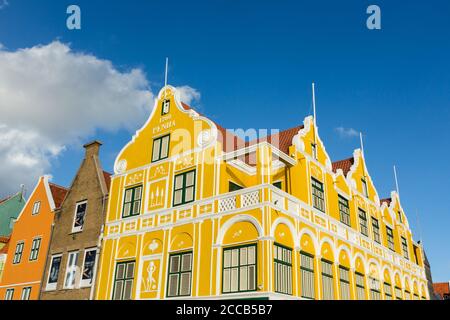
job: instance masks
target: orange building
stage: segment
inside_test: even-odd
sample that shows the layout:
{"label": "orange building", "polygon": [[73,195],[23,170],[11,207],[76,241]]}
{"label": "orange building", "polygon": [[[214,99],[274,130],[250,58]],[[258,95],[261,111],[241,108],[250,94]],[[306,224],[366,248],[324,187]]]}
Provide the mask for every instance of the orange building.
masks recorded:
{"label": "orange building", "polygon": [[49,176],[42,176],[39,180],[36,186],[15,223],[9,242],[7,256],[0,285],[0,299],[9,300],[36,300],[39,298],[40,288],[44,271],[51,234],[52,226],[54,218],[54,212],[61,204],[68,190],[64,188],[48,182]]}

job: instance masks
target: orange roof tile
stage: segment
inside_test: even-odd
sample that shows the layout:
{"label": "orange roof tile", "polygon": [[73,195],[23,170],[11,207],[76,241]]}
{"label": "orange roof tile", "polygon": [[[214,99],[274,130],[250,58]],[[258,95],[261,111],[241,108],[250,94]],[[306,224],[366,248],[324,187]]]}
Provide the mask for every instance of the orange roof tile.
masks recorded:
{"label": "orange roof tile", "polygon": [[64,187],[57,185],[53,183],[49,183],[50,189],[52,194],[56,209],[60,208],[61,205],[68,191],[68,189]]}
{"label": "orange roof tile", "polygon": [[105,171],[103,171],[103,176],[109,193],[109,191],[111,180],[111,174]]}
{"label": "orange roof tile", "polygon": [[332,163],[332,168],[333,172],[337,172],[338,169],[341,169],[343,172],[344,176],[347,176],[348,172],[350,171],[351,167],[354,163],[354,158],[353,157],[346,159],[337,161]]}
{"label": "orange roof tile", "polygon": [[442,283],[433,283],[433,287],[436,294],[439,294],[442,298],[444,295],[445,294],[450,294],[450,283],[448,282],[444,282]]}

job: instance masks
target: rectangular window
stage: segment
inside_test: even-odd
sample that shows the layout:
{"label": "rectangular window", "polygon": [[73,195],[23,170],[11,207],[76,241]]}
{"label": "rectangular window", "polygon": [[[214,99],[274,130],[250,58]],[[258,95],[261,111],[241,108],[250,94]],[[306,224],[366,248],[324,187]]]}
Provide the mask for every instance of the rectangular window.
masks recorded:
{"label": "rectangular window", "polygon": [[402,237],[401,236],[402,248],[403,254],[406,259],[409,259],[408,248],[408,246],[406,238]]}
{"label": "rectangular window", "polygon": [[399,222],[402,223],[403,223],[402,215],[401,211],[398,211]]}
{"label": "rectangular window", "polygon": [[339,205],[340,221],[345,224],[349,226],[350,226],[350,220],[349,205],[348,200],[341,196],[338,196],[339,201]]}
{"label": "rectangular window", "polygon": [[24,247],[24,243],[23,241],[16,243],[16,247],[13,259],[13,264],[17,264],[20,263],[22,256]]}
{"label": "rectangular window", "polygon": [[365,179],[361,179],[362,186],[362,190],[363,194],[367,199],[368,196],[368,188],[367,183]]}
{"label": "rectangular window", "polygon": [[237,191],[243,189],[243,187],[241,187],[241,186],[234,183],[230,181],[229,184],[229,192]]}
{"label": "rectangular window", "polygon": [[356,289],[356,294],[357,300],[366,300],[365,285],[365,279],[364,275],[359,273],[355,273]]}
{"label": "rectangular window", "polygon": [[371,217],[372,221],[372,225],[373,237],[374,241],[378,243],[381,243],[380,236],[379,223],[377,219],[373,217]]}
{"label": "rectangular window", "polygon": [[323,260],[321,261],[322,271],[322,284],[323,296],[323,300],[334,300],[334,294],[333,275],[333,270],[332,272],[333,267],[332,263],[331,263],[327,261]]}
{"label": "rectangular window", "polygon": [[124,218],[132,216],[135,216],[140,214],[141,201],[142,191],[142,187],[141,185],[126,189],[125,192],[123,210],[122,217]]}
{"label": "rectangular window", "polygon": [[313,178],[312,179],[312,190],[313,206],[317,209],[323,212],[325,212],[324,192],[323,185],[322,183],[317,180]]}
{"label": "rectangular window", "polygon": [[130,300],[132,296],[132,292],[134,277],[135,261],[130,261],[128,262],[123,262],[117,263],[115,277],[113,293],[113,300]]}
{"label": "rectangular window", "polygon": [[65,277],[64,288],[69,289],[73,289],[75,285],[75,281],[77,262],[79,253],[77,252],[69,252],[68,257],[66,269],[66,273]]}
{"label": "rectangular window", "polygon": [[37,239],[33,239],[29,259],[31,261],[37,260],[39,253],[41,242],[41,238],[35,238]]}
{"label": "rectangular window", "polygon": [[274,244],[274,259],[275,281],[275,291],[279,293],[287,294],[292,295],[292,250],[277,244]]}
{"label": "rectangular window", "polygon": [[87,201],[83,201],[76,204],[74,219],[73,227],[72,228],[72,232],[79,232],[83,230],[84,222],[87,209]]}
{"label": "rectangular window", "polygon": [[312,143],[311,146],[312,153],[312,157],[316,160],[317,160],[317,145],[314,143]]}
{"label": "rectangular window", "polygon": [[57,255],[53,255],[51,259],[51,261],[48,278],[46,289],[47,290],[56,290],[56,288],[58,280],[62,256],[61,254]]}
{"label": "rectangular window", "polygon": [[40,209],[41,202],[39,201],[37,201],[33,204],[32,215],[35,215],[39,213]]}
{"label": "rectangular window", "polygon": [[183,253],[170,254],[169,261],[168,283],[167,296],[169,297],[190,296],[191,294],[192,265],[193,261],[193,256],[192,252],[183,252]]}
{"label": "rectangular window", "polygon": [[85,251],[83,265],[83,271],[80,285],[83,287],[91,286],[93,281],[94,272],[95,264],[96,260],[97,250],[96,248],[92,249],[88,249]]}
{"label": "rectangular window", "polygon": [[301,261],[301,296],[305,298],[314,299],[315,297],[315,289],[314,266],[314,258],[309,255],[304,253],[300,253]]}
{"label": "rectangular window", "polygon": [[402,292],[401,288],[397,287],[395,287],[395,292],[396,300],[402,300]]}
{"label": "rectangular window", "polygon": [[405,290],[405,300],[411,300],[411,295],[409,291]]}
{"label": "rectangular window", "polygon": [[14,289],[7,289],[5,295],[5,300],[13,300],[14,293]]}
{"label": "rectangular window", "polygon": [[340,299],[343,300],[350,300],[350,288],[349,269],[346,268],[341,266],[339,267],[340,279]]}
{"label": "rectangular window", "polygon": [[181,205],[195,201],[195,180],[196,174],[195,169],[191,171],[176,175],[174,179],[174,189],[173,206]]}
{"label": "rectangular window", "polygon": [[161,115],[163,116],[169,113],[170,111],[170,100],[168,99],[164,99],[166,100],[163,100],[162,104],[162,108]]}
{"label": "rectangular window", "polygon": [[384,285],[385,300],[392,300],[392,289],[390,284],[385,282]]}
{"label": "rectangular window", "polygon": [[30,287],[25,287],[22,289],[21,300],[28,300],[30,299],[31,291],[32,288]]}
{"label": "rectangular window", "polygon": [[223,250],[223,265],[222,288],[223,293],[243,292],[252,291],[256,291],[256,279],[257,274],[256,263],[256,244],[247,245],[238,247],[227,248]]}
{"label": "rectangular window", "polygon": [[366,213],[365,211],[359,208],[358,209],[359,215],[358,213],[360,224],[360,231],[362,235],[368,236],[367,218]]}
{"label": "rectangular window", "polygon": [[394,236],[393,231],[390,227],[386,226],[386,232],[387,236],[388,248],[394,251]]}
{"label": "rectangular window", "polygon": [[369,277],[370,285],[370,296],[371,300],[381,300],[380,285],[380,284],[379,280],[375,279],[376,278]]}
{"label": "rectangular window", "polygon": [[170,135],[167,135],[160,137],[153,140],[152,158],[152,162],[154,162],[168,158],[169,153]]}

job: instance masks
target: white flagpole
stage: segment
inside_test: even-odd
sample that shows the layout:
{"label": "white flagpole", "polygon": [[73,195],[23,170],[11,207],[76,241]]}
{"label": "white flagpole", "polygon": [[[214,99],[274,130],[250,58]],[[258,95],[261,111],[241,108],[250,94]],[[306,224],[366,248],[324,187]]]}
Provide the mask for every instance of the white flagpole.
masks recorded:
{"label": "white flagpole", "polygon": [[362,154],[364,155],[364,146],[363,141],[362,132],[360,132],[360,145]]}
{"label": "white flagpole", "polygon": [[165,73],[165,84],[164,89],[165,87],[164,94],[164,98],[166,98],[166,93],[167,87],[166,89],[168,78],[168,57],[166,57]]}
{"label": "white flagpole", "polygon": [[313,109],[314,125],[315,127],[316,125],[316,111],[315,94],[315,85],[313,81],[312,86],[312,95]]}
{"label": "white flagpole", "polygon": [[396,167],[395,165],[393,166],[394,174],[395,182],[397,194],[399,195],[399,190],[398,181]]}

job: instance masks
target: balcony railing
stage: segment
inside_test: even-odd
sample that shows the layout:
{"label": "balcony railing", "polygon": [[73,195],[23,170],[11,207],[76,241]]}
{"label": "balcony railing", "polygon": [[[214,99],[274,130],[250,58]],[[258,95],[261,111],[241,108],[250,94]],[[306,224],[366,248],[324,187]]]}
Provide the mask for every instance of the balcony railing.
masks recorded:
{"label": "balcony railing", "polygon": [[[192,219],[204,215],[226,214],[267,205],[275,209],[283,212],[305,223],[328,232],[355,245],[360,247],[374,255],[379,256],[399,267],[407,269],[418,276],[425,278],[424,269],[420,267],[396,253],[380,245],[368,237],[362,235],[357,231],[324,213],[312,207],[289,194],[270,184],[266,184],[239,190],[194,202],[178,207],[153,211],[130,219],[107,223],[109,235],[136,231],[139,224],[144,229],[149,229],[157,225],[173,223],[182,220]],[[141,223],[133,223],[137,219],[141,219]]]}

